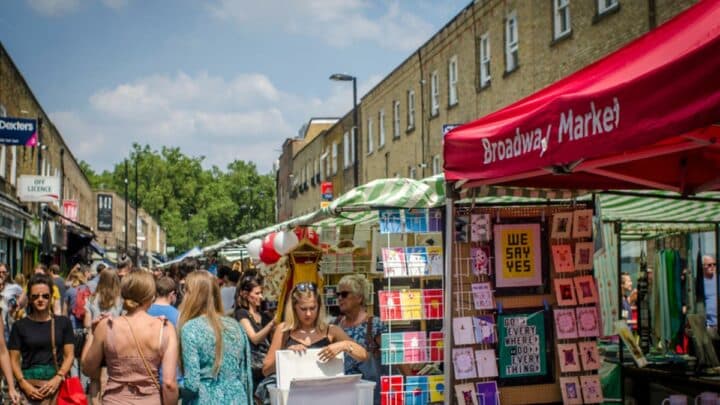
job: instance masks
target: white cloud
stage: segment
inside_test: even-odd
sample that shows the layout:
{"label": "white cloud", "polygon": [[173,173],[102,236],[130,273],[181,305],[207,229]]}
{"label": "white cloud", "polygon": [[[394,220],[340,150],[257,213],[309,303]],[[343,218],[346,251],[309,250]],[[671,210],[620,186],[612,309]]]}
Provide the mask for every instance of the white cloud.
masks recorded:
{"label": "white cloud", "polygon": [[[228,79],[203,73],[191,76],[181,72],[174,76],[152,75],[95,92],[89,99],[87,107],[79,111],[60,111],[49,114],[77,157],[87,161],[97,170],[109,169],[129,152],[132,143],[149,144],[154,148],[165,146],[179,146],[184,153],[194,156],[205,155],[207,164],[222,167],[237,159],[254,162],[262,172],[268,171],[279,155],[279,149],[286,138],[296,136],[297,129],[311,117],[341,116],[352,108],[352,86],[336,82],[328,99],[309,98],[279,90],[268,77],[260,74],[244,73]],[[380,80],[382,76],[376,75],[358,85],[361,95]]]}
{"label": "white cloud", "polygon": [[388,49],[403,51],[412,51],[431,35],[434,29],[432,25],[408,9],[401,9],[399,1],[379,2],[371,2],[364,0],[281,0],[269,2],[248,2],[240,0],[216,0],[215,4],[209,6],[211,13],[218,18],[236,23],[243,27],[250,26],[254,28],[281,29],[296,35],[306,35],[314,37],[336,47],[345,47],[357,41],[369,41]]}
{"label": "white cloud", "polygon": [[56,16],[68,13],[74,11],[80,4],[79,0],[27,0],[28,4],[36,11],[41,14],[48,16]]}

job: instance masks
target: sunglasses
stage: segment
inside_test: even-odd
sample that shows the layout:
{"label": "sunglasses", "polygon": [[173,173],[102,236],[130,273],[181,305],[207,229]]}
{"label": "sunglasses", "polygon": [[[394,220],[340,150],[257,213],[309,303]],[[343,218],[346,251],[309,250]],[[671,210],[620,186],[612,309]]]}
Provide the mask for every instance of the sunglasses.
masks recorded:
{"label": "sunglasses", "polygon": [[708,264],[704,264],[704,267],[716,267],[716,263],[706,263]]}
{"label": "sunglasses", "polygon": [[338,297],[345,299],[346,298],[352,293],[348,291],[340,291],[338,292],[337,293]]}
{"label": "sunglasses", "polygon": [[316,292],[317,288],[316,284],[312,282],[304,282],[300,283],[295,286],[295,290],[299,291],[300,292]]}
{"label": "sunglasses", "polygon": [[51,296],[50,294],[32,294],[30,297],[32,301],[35,301],[41,298],[45,300],[49,300]]}

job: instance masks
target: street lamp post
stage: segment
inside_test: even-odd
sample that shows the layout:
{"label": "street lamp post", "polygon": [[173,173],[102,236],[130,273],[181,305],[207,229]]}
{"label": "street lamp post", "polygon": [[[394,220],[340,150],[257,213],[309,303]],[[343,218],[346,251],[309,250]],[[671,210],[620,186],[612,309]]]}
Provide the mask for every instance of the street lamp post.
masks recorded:
{"label": "street lamp post", "polygon": [[359,171],[358,158],[359,154],[358,152],[360,145],[359,146],[358,123],[357,96],[357,81],[355,76],[337,73],[331,75],[328,79],[336,81],[352,81],[353,89],[353,125],[352,129],[353,133],[353,142],[354,146],[353,151],[353,167],[354,187],[359,186]]}

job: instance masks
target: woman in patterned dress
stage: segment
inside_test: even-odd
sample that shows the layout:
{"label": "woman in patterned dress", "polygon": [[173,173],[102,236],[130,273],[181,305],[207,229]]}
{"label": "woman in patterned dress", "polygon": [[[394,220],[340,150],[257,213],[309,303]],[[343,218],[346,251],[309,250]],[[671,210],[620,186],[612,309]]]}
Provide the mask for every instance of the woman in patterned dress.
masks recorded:
{"label": "woman in patterned dress", "polygon": [[184,300],[181,306],[178,322],[181,340],[181,347],[184,371],[184,389],[193,394],[189,404],[202,404],[243,405],[252,403],[252,376],[250,366],[251,354],[247,336],[238,323],[232,318],[223,316],[223,307],[219,288],[211,274],[206,271],[196,271],[189,274],[186,279]]}

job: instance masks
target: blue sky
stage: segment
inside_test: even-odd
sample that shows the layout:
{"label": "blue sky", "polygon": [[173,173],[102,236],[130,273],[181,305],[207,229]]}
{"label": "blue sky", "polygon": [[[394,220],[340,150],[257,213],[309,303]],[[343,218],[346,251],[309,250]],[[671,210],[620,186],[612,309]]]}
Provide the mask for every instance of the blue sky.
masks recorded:
{"label": "blue sky", "polygon": [[357,75],[360,96],[370,89],[468,4],[467,0],[15,0],[4,0],[0,21],[0,39],[77,158],[88,161],[96,170],[109,169],[127,154],[133,142],[180,147],[187,155],[206,155],[206,164],[224,167],[234,159],[253,161],[263,173],[270,170],[284,139],[295,136],[299,127],[311,117],[341,116],[353,106],[350,83],[328,81],[329,74],[339,72]]}

